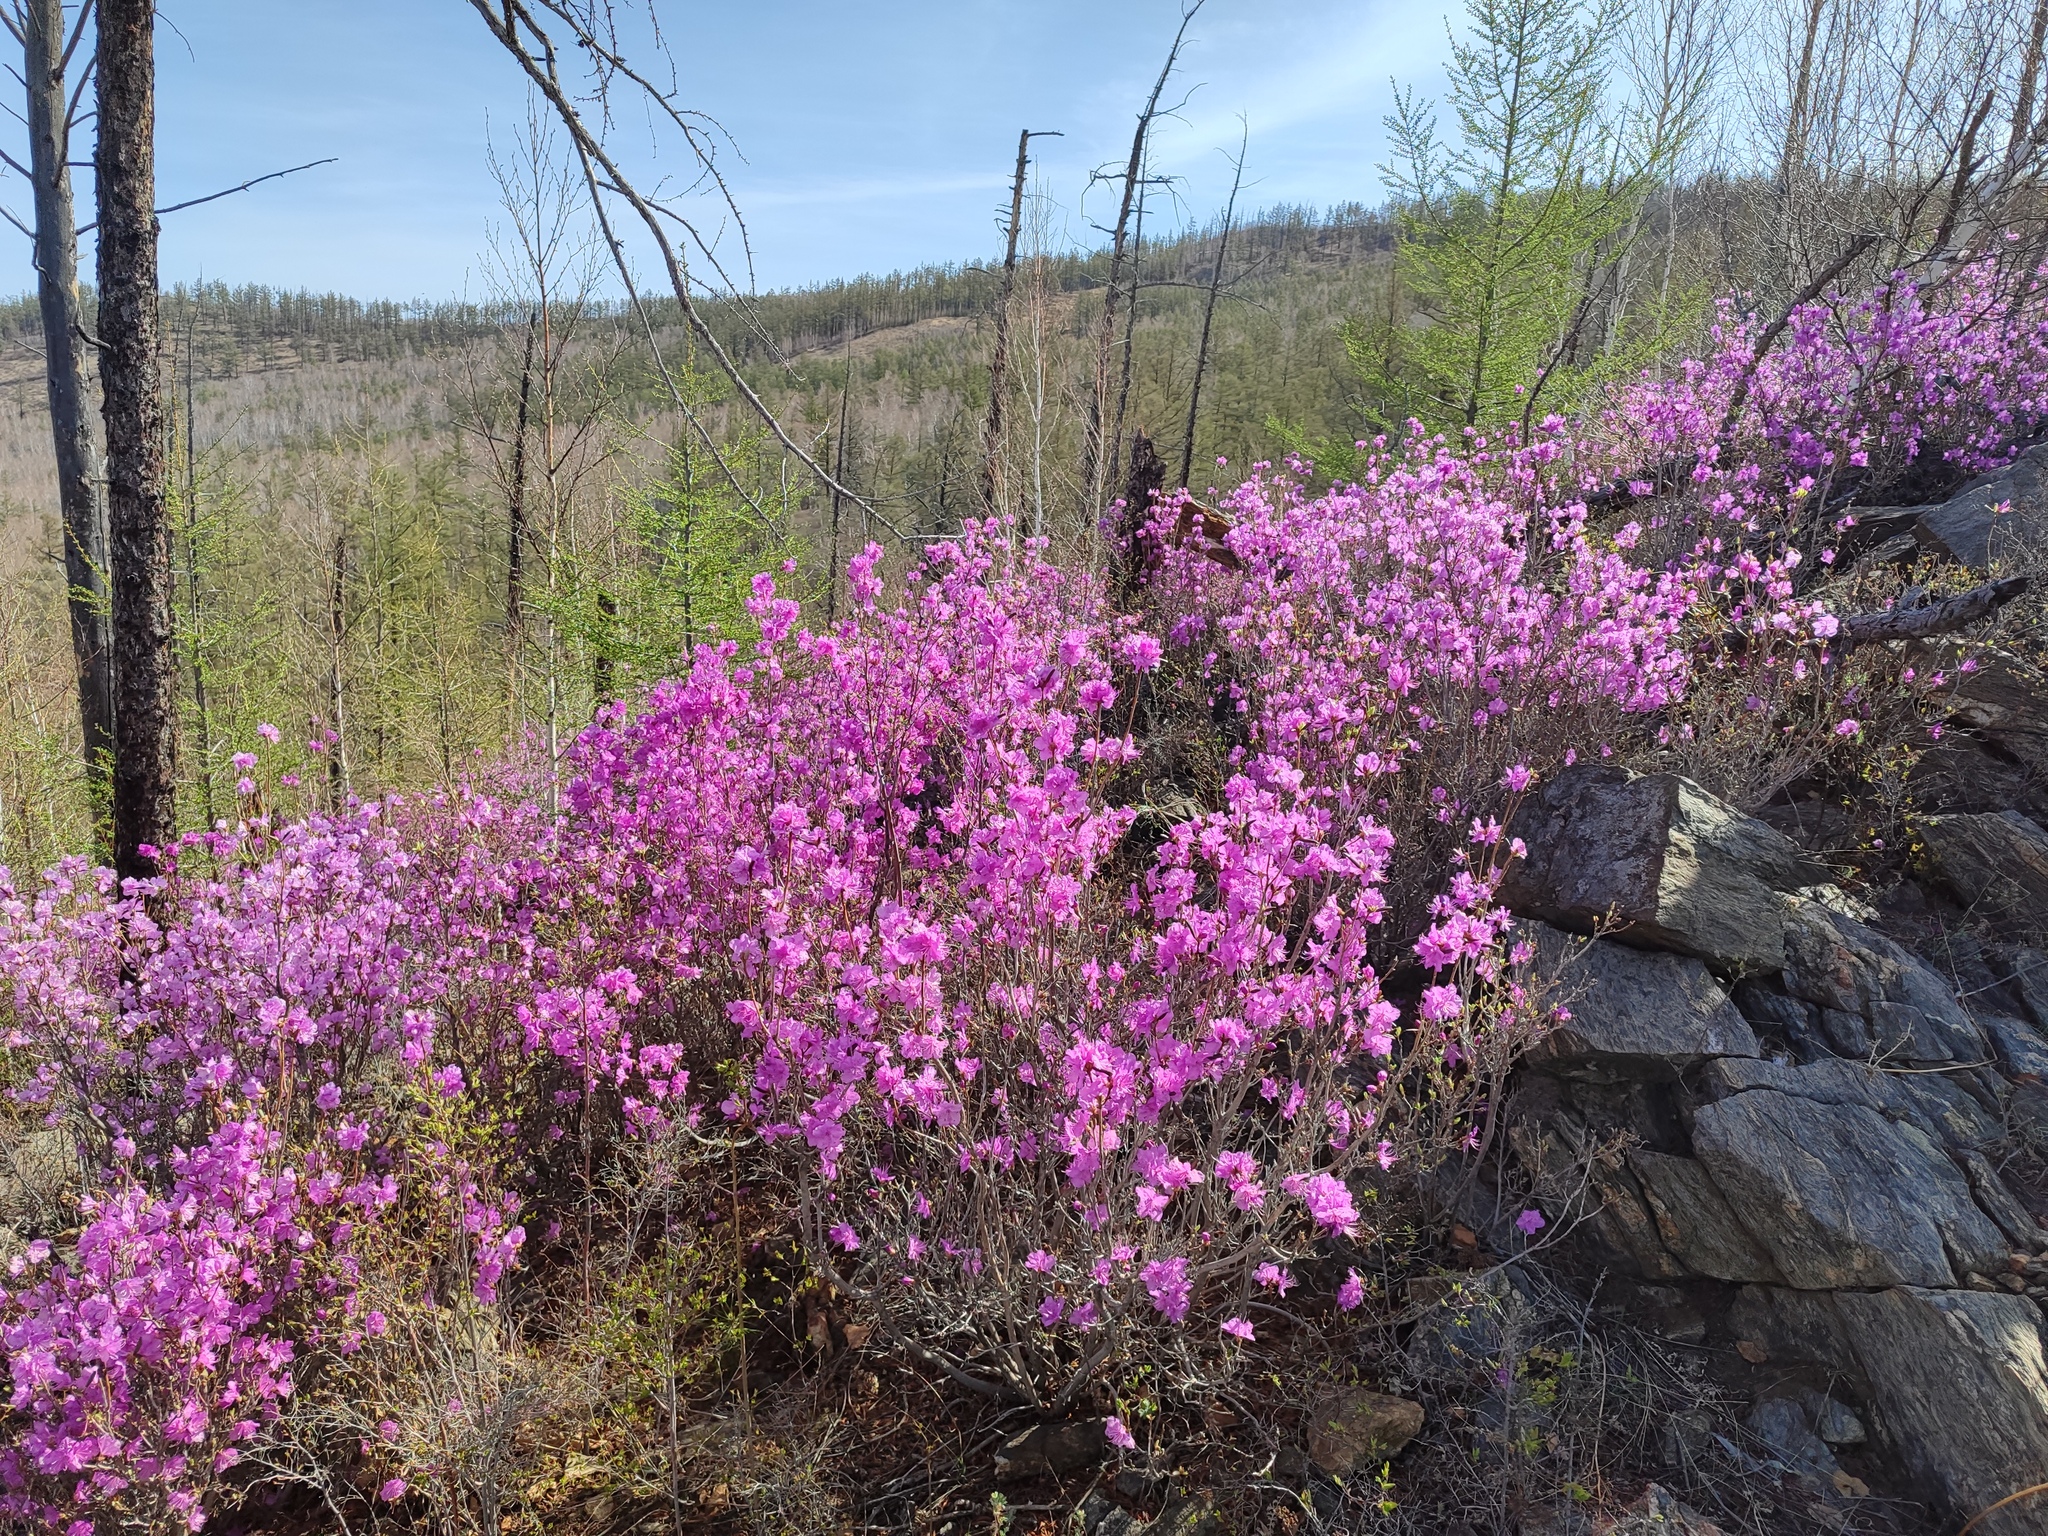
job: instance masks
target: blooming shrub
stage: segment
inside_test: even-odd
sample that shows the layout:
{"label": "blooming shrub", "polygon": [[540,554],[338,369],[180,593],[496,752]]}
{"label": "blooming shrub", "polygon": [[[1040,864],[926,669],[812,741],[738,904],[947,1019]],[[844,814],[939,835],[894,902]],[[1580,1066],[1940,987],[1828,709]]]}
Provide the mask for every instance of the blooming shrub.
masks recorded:
{"label": "blooming shrub", "polygon": [[[1828,750],[1861,750],[1861,719],[1800,534],[1816,471],[1937,441],[1967,464],[1993,461],[2044,408],[2037,340],[1994,347],[1969,290],[1937,312],[1903,291],[1800,318],[1784,352],[1751,369],[1738,325],[1707,364],[1635,388],[1609,424],[1548,422],[1530,442],[1416,440],[1371,454],[1360,482],[1312,495],[1304,467],[1257,472],[1226,500],[1228,561],[1176,538],[1181,502],[1157,509],[1142,594],[1130,609],[998,525],[968,527],[886,600],[875,547],[851,563],[852,616],[818,633],[765,574],[747,607],[757,635],[700,647],[683,673],[605,711],[575,745],[558,800],[509,779],[297,821],[265,809],[251,762],[239,828],[187,838],[161,885],[125,890],[73,860],[24,896],[0,873],[0,1022],[17,1103],[71,1134],[93,1173],[76,1242],[36,1244],[0,1295],[14,1391],[0,1459],[0,1514],[72,1532],[181,1519],[193,1528],[310,1361],[399,1359],[385,1307],[473,1318],[532,1264],[591,1263],[593,1197],[622,1144],[710,1143],[786,1214],[804,1264],[859,1304],[878,1336],[972,1391],[1053,1407],[1137,1369],[1173,1393],[1222,1383],[1271,1338],[1366,1307],[1371,1248],[1404,1222],[1416,1183],[1482,1142],[1507,1065],[1543,1017],[1493,889],[1516,848],[1504,829],[1521,793],[1582,755],[1651,762],[1697,738],[1696,700],[1738,688],[1762,741],[1797,697],[1824,721]],[[1680,493],[1596,517],[1582,492],[1647,451],[1693,455]],[[361,1496],[410,1497],[390,1447],[426,1409],[392,1407],[347,1473]],[[1120,1405],[1112,1437],[1135,1447],[1142,1414]],[[487,1415],[445,1401],[436,1434]]]}

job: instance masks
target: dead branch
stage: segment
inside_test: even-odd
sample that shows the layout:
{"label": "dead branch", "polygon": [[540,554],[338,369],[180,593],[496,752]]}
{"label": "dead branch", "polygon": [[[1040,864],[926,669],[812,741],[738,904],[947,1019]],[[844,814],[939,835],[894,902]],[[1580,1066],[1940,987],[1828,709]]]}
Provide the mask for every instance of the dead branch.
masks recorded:
{"label": "dead branch", "polygon": [[1901,607],[1847,616],[1841,620],[1840,633],[1845,644],[1854,644],[1923,639],[1953,633],[1993,614],[2028,590],[2029,578],[2018,576],[1985,583],[1936,603],[1920,607]]}
{"label": "dead branch", "polygon": [[[607,188],[624,199],[653,239],[680,310],[691,329],[741,397],[782,446],[823,487],[855,503],[906,544],[910,539],[863,497],[843,486],[790,434],[746,378],[704,318],[694,299],[684,257],[662,224],[664,211],[684,227],[701,253],[709,254],[705,241],[674,211],[661,209],[629,179],[569,95],[560,74],[558,45],[524,0],[470,0],[490,32],[552,106],[578,152],[614,262],[652,338],[651,324],[638,300],[622,244],[604,216],[601,197]],[[606,105],[609,76],[616,73],[630,80],[682,130],[706,175],[716,182],[737,219],[737,210],[716,171],[701,129],[599,37],[590,21],[572,14],[562,0],[539,0],[540,7],[569,27],[575,46],[591,57],[599,71],[599,101]],[[679,390],[663,365],[659,369],[677,408],[692,416]]]}

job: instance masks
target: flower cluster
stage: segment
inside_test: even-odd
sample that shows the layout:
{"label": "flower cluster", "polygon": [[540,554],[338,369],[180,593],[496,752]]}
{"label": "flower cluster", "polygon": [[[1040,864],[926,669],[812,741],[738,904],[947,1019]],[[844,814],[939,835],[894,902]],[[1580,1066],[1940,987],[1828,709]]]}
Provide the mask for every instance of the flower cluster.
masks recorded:
{"label": "flower cluster", "polygon": [[[1816,481],[1939,444],[1966,465],[1991,462],[2048,410],[2048,355],[2036,330],[1986,325],[1967,282],[1941,307],[1896,284],[1860,308],[1802,313],[1783,352],[1756,363],[1751,333],[1731,318],[1707,362],[1635,387],[1609,422],[1547,423],[1530,441],[1381,444],[1357,482],[1312,495],[1302,466],[1258,471],[1226,499],[1228,560],[1175,538],[1183,503],[1158,507],[1136,605],[992,523],[936,548],[887,601],[874,546],[851,562],[851,615],[817,632],[765,574],[747,607],[758,635],[700,646],[676,676],[599,716],[548,793],[516,776],[292,823],[264,812],[250,753],[242,825],[187,838],[161,882],[127,888],[73,860],[23,892],[0,870],[0,1028],[18,1108],[69,1134],[88,1173],[76,1237],[33,1244],[0,1291],[13,1409],[0,1449],[0,1516],[68,1531],[201,1522],[223,1476],[294,1389],[294,1370],[382,1334],[361,1270],[403,1228],[433,1259],[375,1289],[422,1305],[491,1303],[550,1247],[620,1138],[724,1138],[754,1186],[781,1200],[811,1265],[859,1300],[884,1337],[978,1388],[1044,1404],[1070,1396],[1111,1358],[1175,1357],[1181,1380],[1219,1379],[1292,1319],[1364,1307],[1368,1250],[1413,1171],[1475,1143],[1514,1047],[1542,1022],[1509,920],[1494,903],[1517,797],[1577,756],[1660,739],[1706,668],[1741,670],[1754,697],[1824,664],[1836,617],[1809,591],[1796,528]],[[1618,466],[1689,453],[1683,495],[1620,527],[1589,513],[1584,493]],[[382,1466],[362,1486],[405,1493]]]}

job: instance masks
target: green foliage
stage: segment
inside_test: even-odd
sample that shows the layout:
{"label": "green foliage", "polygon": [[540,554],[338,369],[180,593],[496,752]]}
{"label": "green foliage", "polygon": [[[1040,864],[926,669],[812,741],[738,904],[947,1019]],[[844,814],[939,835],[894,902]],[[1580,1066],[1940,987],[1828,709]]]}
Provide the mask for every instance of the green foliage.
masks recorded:
{"label": "green foliage", "polygon": [[[565,643],[592,661],[597,693],[609,696],[676,672],[698,642],[745,635],[753,625],[745,607],[754,574],[798,561],[804,549],[765,499],[760,473],[768,434],[755,428],[722,443],[716,457],[690,433],[661,448],[660,471],[628,479],[613,490],[617,513],[612,546],[559,555],[557,579],[536,599]],[[686,361],[670,370],[677,387],[698,417],[722,403],[729,389]]]}
{"label": "green foliage", "polygon": [[[1360,431],[1398,433],[1411,418],[1433,428],[1489,430],[1575,405],[1592,388],[1637,369],[1671,340],[1669,289],[1647,307],[1632,292],[1629,263],[1655,192],[1672,175],[1677,155],[1697,124],[1697,67],[1688,60],[1654,80],[1616,83],[1615,39],[1622,33],[1622,0],[1468,0],[1466,36],[1452,38],[1448,97],[1456,132],[1444,137],[1431,104],[1399,89],[1388,123],[1395,155],[1382,172],[1397,207],[1398,259],[1370,309],[1355,313],[1340,327],[1345,353],[1361,387]],[[1348,442],[1293,430],[1281,435],[1328,471],[1345,473],[1357,459]]]}

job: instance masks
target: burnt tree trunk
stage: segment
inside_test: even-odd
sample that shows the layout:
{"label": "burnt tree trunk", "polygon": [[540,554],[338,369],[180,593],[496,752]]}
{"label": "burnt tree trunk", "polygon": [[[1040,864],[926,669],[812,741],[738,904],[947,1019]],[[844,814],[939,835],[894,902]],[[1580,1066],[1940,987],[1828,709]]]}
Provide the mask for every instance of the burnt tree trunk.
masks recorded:
{"label": "burnt tree trunk", "polygon": [[103,468],[90,421],[78,273],[75,206],[69,169],[70,125],[65,63],[66,41],[62,0],[28,0],[23,18],[27,112],[35,213],[34,252],[46,353],[46,382],[59,487],[71,632],[85,763],[98,803],[102,803],[115,747],[115,703],[108,573],[107,516]]}
{"label": "burnt tree trunk", "polygon": [[993,517],[999,509],[999,478],[1004,397],[1008,357],[1009,321],[1015,283],[1018,244],[1031,130],[1021,130],[1012,190],[1002,284],[996,310],[994,338],[990,370],[990,395],[983,436],[984,458],[981,486],[981,500],[984,513]]}
{"label": "burnt tree trunk", "polygon": [[115,867],[122,876],[149,877],[175,838],[176,702],[165,453],[158,355],[157,221],[154,209],[154,0],[100,0],[97,10],[97,186],[100,361],[106,446],[116,721],[112,794]]}
{"label": "burnt tree trunk", "polygon": [[1129,464],[1122,495],[1122,508],[1114,558],[1116,562],[1120,595],[1126,604],[1147,579],[1157,555],[1146,526],[1152,515],[1154,503],[1165,485],[1167,470],[1150,435],[1141,427],[1132,434]]}

